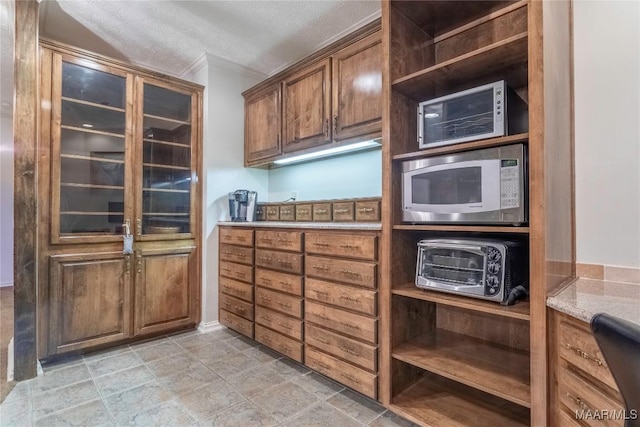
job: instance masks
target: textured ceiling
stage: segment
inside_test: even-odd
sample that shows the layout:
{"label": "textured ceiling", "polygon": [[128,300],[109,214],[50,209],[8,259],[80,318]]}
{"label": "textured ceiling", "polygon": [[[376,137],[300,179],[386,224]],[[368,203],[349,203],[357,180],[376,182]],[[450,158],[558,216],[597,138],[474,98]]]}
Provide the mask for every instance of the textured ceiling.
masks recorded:
{"label": "textured ceiling", "polygon": [[[122,1],[116,0],[44,0],[40,6],[40,35],[85,49],[173,75],[180,75],[204,53],[228,60],[270,76],[313,52],[380,16],[380,0],[365,0],[229,1],[191,1],[169,0]],[[6,4],[14,1],[2,0],[2,92],[0,98],[3,103],[12,102],[5,90],[12,92],[11,69],[12,23],[13,17],[5,13]]]}

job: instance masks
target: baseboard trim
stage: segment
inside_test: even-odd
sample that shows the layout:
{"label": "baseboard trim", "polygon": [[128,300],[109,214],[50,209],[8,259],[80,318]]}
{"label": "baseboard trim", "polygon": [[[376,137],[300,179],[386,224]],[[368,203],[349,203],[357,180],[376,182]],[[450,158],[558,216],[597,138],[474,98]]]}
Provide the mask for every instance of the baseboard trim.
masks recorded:
{"label": "baseboard trim", "polygon": [[201,322],[198,327],[197,330],[202,333],[206,333],[221,329],[223,328],[223,325],[218,321],[214,321],[210,322]]}

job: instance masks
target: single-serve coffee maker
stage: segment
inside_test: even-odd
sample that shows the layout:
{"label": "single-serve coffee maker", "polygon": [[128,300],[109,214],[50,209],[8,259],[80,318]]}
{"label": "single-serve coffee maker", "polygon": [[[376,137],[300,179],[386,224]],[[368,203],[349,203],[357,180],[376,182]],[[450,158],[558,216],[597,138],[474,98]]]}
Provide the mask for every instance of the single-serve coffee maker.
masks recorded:
{"label": "single-serve coffee maker", "polygon": [[252,221],[256,219],[255,217],[257,205],[257,192],[246,190],[238,190],[229,193],[229,207],[230,219],[235,222]]}

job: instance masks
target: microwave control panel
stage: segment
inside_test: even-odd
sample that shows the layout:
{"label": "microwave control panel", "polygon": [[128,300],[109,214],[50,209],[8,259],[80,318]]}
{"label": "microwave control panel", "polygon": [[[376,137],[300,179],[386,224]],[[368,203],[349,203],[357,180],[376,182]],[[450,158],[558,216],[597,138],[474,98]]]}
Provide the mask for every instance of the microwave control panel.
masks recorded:
{"label": "microwave control panel", "polygon": [[518,208],[520,199],[520,180],[518,163],[518,159],[501,159],[500,178],[500,203],[502,209],[513,208]]}

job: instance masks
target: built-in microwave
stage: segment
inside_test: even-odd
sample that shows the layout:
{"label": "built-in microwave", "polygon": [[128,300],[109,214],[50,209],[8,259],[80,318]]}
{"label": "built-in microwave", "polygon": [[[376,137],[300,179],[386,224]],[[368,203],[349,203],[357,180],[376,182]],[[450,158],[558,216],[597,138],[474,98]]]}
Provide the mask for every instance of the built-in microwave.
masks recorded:
{"label": "built-in microwave", "polygon": [[418,136],[419,149],[428,148],[520,133],[527,132],[528,128],[528,109],[526,104],[503,80],[426,101],[420,103],[417,110]]}
{"label": "built-in microwave", "polygon": [[468,223],[493,224],[506,223],[520,226],[527,221],[527,172],[526,151],[523,144],[509,145],[402,162],[402,221],[413,223]]}

